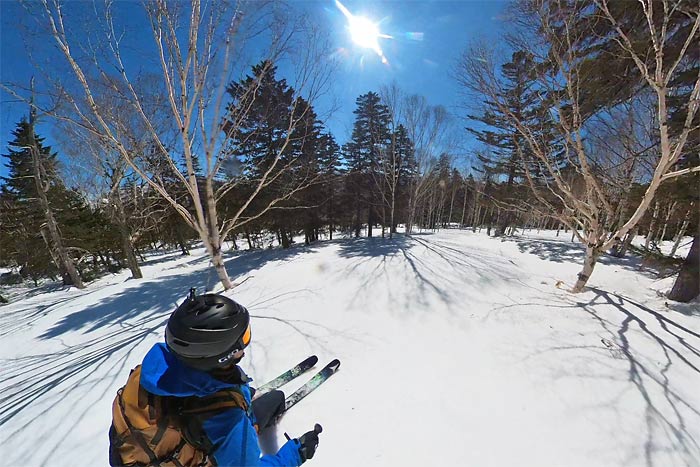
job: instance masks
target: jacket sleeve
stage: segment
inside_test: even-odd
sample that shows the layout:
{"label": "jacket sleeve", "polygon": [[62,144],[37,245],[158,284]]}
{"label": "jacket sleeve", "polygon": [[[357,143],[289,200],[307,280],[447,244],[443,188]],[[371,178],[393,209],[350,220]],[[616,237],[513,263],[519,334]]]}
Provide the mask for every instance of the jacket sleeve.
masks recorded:
{"label": "jacket sleeve", "polygon": [[261,453],[258,443],[258,436],[251,422],[243,410],[239,408],[227,410],[208,419],[203,424],[204,431],[214,446],[212,454],[218,466],[223,467],[273,466],[296,467],[301,465],[301,457],[299,453],[299,444],[297,440],[293,439],[284,444],[275,455],[266,455],[261,457]]}

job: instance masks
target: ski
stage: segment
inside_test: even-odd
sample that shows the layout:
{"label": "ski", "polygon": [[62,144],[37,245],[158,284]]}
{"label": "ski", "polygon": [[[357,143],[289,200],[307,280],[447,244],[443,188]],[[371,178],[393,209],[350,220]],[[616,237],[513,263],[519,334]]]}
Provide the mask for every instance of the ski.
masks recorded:
{"label": "ski", "polygon": [[340,365],[339,359],[335,359],[329,363],[317,373],[306,383],[285,399],[285,411],[293,406],[319,386],[335,373]]}
{"label": "ski", "polygon": [[309,357],[272,380],[257,388],[254,398],[255,399],[263,395],[288,383],[294,379],[312,368],[318,361],[318,357],[314,355]]}

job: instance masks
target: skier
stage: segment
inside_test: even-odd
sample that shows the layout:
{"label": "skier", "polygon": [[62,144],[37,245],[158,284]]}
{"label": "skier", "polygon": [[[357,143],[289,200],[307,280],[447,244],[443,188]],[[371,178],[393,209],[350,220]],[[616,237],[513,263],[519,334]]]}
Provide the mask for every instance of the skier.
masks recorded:
{"label": "skier", "polygon": [[297,439],[290,439],[273,455],[261,455],[257,431],[273,425],[284,408],[284,392],[277,390],[270,392],[253,401],[254,390],[247,384],[251,381],[238,365],[251,339],[250,319],[247,309],[225,296],[213,294],[196,295],[192,288],[188,297],[170,316],[165,329],[165,343],[156,343],[146,355],[142,363],[133,370],[126,385],[119,391],[113,403],[113,419],[109,434],[110,442],[110,466],[144,466],[159,465],[163,467],[224,466],[298,466],[314,456],[319,441],[320,425]]}

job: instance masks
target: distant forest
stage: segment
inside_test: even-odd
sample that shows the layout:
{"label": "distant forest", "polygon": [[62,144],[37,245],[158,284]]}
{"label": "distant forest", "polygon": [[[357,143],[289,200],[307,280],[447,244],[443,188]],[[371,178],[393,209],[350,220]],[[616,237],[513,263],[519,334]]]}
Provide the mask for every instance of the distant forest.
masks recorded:
{"label": "distant forest", "polygon": [[[222,260],[225,249],[288,247],[302,234],[307,245],[341,233],[369,237],[376,227],[384,239],[427,229],[483,229],[491,236],[515,235],[523,228],[554,229],[586,246],[586,258],[572,292],[582,291],[601,255],[628,255],[634,235],[647,236],[639,254],[660,258],[659,242],[673,240],[673,257],[684,235],[695,238],[687,262],[675,266],[681,273],[670,298],[689,301],[698,292],[700,172],[700,22],[697,1],[637,3],[596,0],[577,2],[531,0],[513,3],[508,11],[518,20],[498,48],[474,42],[466,46],[454,74],[463,90],[463,115],[453,115],[419,95],[408,95],[395,84],[357,96],[351,138],[341,145],[316,113],[314,101],[332,76],[324,49],[289,47],[292,39],[318,45],[313,28],[288,31],[283,20],[261,16],[286,33],[240,81],[224,82],[238,50],[231,45],[233,13],[223,6],[185,15],[169,9],[167,2],[148,5],[161,74],[128,75],[121,61],[118,39],[109,34],[93,56],[78,55],[62,22],[60,6],[47,4],[34,14],[47,24],[47,33],[66,69],[65,82],[40,100],[27,87],[2,87],[27,101],[27,115],[18,124],[2,155],[9,174],[0,179],[0,267],[11,269],[2,282],[51,279],[79,287],[105,273],[127,268],[138,279],[144,251],[175,248],[186,255],[196,242],[204,244],[224,289],[234,286]],[[450,127],[456,123],[479,143],[466,164],[462,152],[452,143]],[[290,54],[302,55],[294,84],[281,77],[277,62]],[[52,122],[62,157],[34,130],[38,120]],[[188,34],[174,34],[168,27],[200,35],[201,43],[187,45]]]}

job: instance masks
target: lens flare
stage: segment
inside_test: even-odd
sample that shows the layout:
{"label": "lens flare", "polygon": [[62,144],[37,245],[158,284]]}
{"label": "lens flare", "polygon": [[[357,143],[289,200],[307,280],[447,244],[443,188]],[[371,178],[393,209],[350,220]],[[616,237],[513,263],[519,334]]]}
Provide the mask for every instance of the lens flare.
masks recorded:
{"label": "lens flare", "polygon": [[348,28],[353,42],[360,47],[373,50],[381,59],[384,64],[388,62],[379,44],[379,38],[392,38],[391,36],[381,33],[377,24],[365,17],[353,15],[340,1],[336,0],[336,5],[346,18],[348,22]]}

